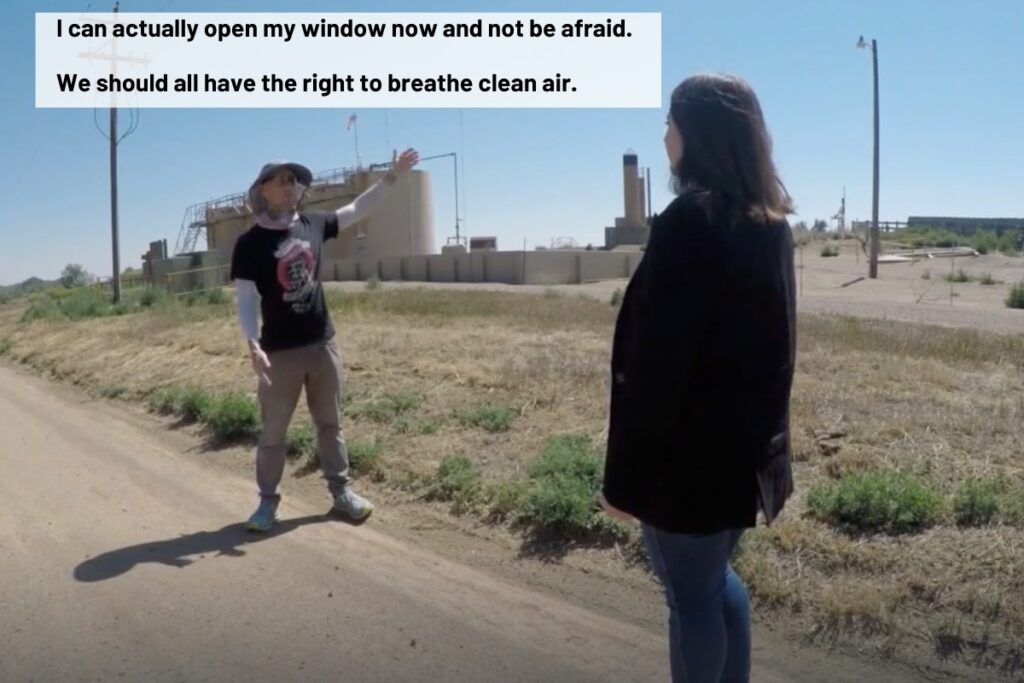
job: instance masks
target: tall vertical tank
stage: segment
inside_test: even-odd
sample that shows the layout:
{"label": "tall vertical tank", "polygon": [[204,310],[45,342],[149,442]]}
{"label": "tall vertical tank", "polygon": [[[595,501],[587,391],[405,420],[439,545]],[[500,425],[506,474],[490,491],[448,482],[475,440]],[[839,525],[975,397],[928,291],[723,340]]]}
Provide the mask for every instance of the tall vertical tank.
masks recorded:
{"label": "tall vertical tank", "polygon": [[366,221],[360,232],[366,236],[362,238],[362,255],[369,258],[381,258],[430,254],[435,253],[435,238],[430,176],[428,172],[415,170],[401,178],[394,187],[390,188],[389,195]]}
{"label": "tall vertical tank", "polygon": [[626,226],[638,226],[642,224],[642,217],[643,213],[639,179],[638,160],[636,153],[628,149],[623,156],[624,219]]}

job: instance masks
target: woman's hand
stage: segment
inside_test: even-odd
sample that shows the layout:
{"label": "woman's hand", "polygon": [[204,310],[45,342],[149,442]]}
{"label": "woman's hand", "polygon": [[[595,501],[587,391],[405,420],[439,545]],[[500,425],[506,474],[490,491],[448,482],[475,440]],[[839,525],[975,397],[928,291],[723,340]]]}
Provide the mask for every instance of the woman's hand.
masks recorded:
{"label": "woman's hand", "polygon": [[633,523],[636,521],[634,517],[628,513],[618,509],[613,506],[608,502],[603,493],[598,493],[598,502],[607,515],[616,520],[627,523]]}
{"label": "woman's hand", "polygon": [[268,374],[271,365],[268,357],[255,340],[249,342],[251,363],[254,371],[261,384],[268,386],[272,384]]}
{"label": "woman's hand", "polygon": [[403,151],[401,155],[398,155],[397,150],[393,151],[392,172],[395,176],[400,177],[410,171],[419,161],[419,153],[414,149],[410,148]]}

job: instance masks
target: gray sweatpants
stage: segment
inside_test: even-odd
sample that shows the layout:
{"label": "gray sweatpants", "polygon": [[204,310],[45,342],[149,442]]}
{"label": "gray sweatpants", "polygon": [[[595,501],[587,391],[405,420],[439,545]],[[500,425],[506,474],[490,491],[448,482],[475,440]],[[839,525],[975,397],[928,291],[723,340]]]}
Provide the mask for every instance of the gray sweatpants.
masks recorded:
{"label": "gray sweatpants", "polygon": [[271,386],[260,383],[258,392],[262,421],[262,429],[257,450],[256,467],[257,481],[261,497],[276,497],[283,474],[287,450],[286,433],[303,387],[316,432],[318,453],[323,474],[332,495],[336,496],[345,490],[349,480],[348,473],[349,465],[346,447],[340,424],[340,414],[342,397],[341,356],[335,339],[316,344],[268,354],[271,366],[268,372]]}

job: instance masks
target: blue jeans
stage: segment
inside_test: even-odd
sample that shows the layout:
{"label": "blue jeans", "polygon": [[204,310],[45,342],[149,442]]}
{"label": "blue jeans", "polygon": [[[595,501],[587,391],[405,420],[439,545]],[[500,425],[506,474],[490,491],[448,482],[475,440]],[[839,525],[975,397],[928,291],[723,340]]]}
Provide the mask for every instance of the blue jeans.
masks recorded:
{"label": "blue jeans", "polygon": [[645,545],[650,555],[654,571],[664,587],[666,599],[670,612],[670,660],[673,683],[748,683],[751,669],[751,644],[749,603],[744,585],[729,564],[729,559],[744,530],[737,529],[708,534],[682,534],[665,532],[644,524],[642,531]]}

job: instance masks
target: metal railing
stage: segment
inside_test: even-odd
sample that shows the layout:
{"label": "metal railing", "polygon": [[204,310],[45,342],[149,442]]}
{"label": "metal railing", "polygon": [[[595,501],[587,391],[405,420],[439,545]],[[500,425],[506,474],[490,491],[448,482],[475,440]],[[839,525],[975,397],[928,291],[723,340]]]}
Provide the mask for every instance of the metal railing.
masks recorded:
{"label": "metal railing", "polygon": [[[215,288],[219,288],[227,284],[230,266],[225,264],[201,268],[196,268],[168,273],[164,277],[164,286],[172,296],[182,296],[204,292]],[[215,284],[208,283],[204,277],[197,278],[195,285],[176,291],[174,284],[176,278],[187,277],[216,271],[217,275]]]}
{"label": "metal railing", "polygon": [[[201,239],[206,236],[207,220],[208,212],[219,209],[234,208],[247,212],[247,192],[237,192],[203,202],[194,204],[186,208],[175,247],[174,254],[193,253]],[[391,163],[375,163],[364,167],[340,167],[314,173],[310,188],[334,183],[345,184],[357,173],[367,171],[371,172],[390,168]]]}

